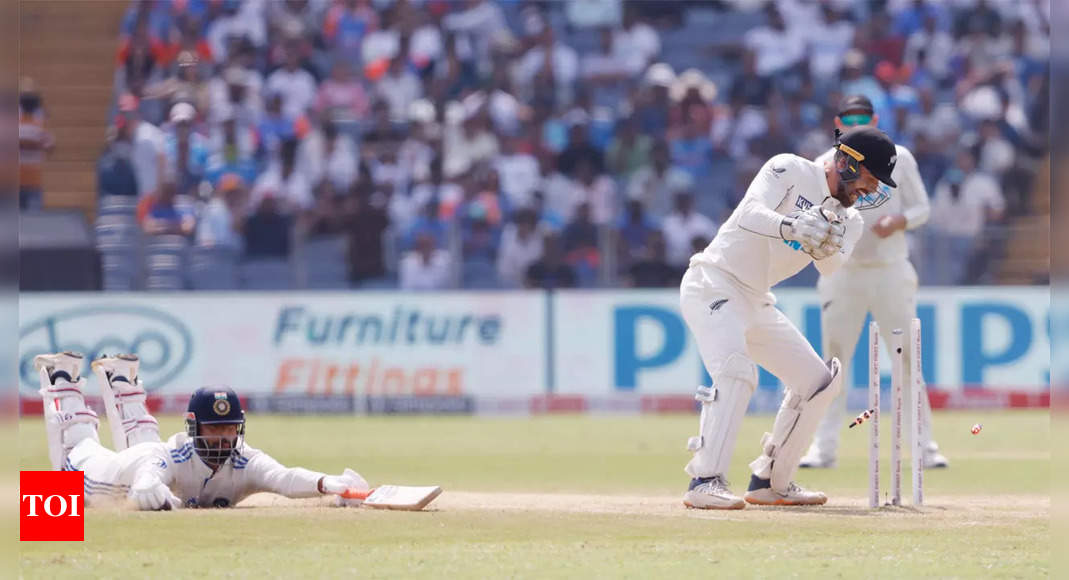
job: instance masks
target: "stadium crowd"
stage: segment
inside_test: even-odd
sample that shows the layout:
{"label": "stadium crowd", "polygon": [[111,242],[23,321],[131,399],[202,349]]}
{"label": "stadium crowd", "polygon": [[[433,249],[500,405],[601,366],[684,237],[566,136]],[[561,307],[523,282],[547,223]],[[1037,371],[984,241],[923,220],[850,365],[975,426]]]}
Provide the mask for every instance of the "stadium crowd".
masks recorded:
{"label": "stadium crowd", "polygon": [[[932,202],[930,223],[911,241],[923,284],[983,283],[990,278],[991,230],[1008,217],[1030,212],[1029,192],[1046,147],[1049,73],[1049,4],[1043,0],[895,0],[863,2],[844,0],[734,0],[673,2],[602,0],[543,2],[524,0],[157,0],[133,2],[123,22],[115,79],[114,121],[97,172],[101,199],[136,195],[136,217],[144,236],[182,236],[194,247],[225,249],[247,260],[344,260],[343,286],[409,289],[634,286],[676,286],[689,256],[705,245],[735,205],[762,161],[782,151],[814,158],[831,146],[835,108],[844,94],[864,93],[874,103],[880,127],[915,153]],[[301,254],[302,245],[318,239],[343,239],[337,256]]]}

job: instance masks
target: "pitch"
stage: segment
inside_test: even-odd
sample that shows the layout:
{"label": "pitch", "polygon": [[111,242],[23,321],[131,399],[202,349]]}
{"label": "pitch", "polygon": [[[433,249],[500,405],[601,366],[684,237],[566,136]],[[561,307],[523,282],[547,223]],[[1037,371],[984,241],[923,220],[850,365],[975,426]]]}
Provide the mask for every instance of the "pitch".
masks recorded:
{"label": "pitch", "polygon": [[[925,473],[926,505],[922,508],[867,508],[866,437],[852,431],[843,435],[844,447],[837,470],[800,470],[800,483],[829,493],[828,505],[814,508],[748,508],[734,512],[687,511],[680,502],[688,478],[681,469],[689,457],[684,445],[694,426],[693,416],[608,417],[560,416],[530,418],[249,416],[249,443],[268,450],[282,462],[332,472],[350,464],[372,483],[439,484],[446,490],[426,512],[390,512],[332,507],[327,499],[293,501],[260,493],[233,509],[147,513],[114,509],[88,510],[85,543],[23,543],[20,570],[25,578],[104,577],[202,577],[208,569],[237,577],[654,577],[708,577],[713,573],[735,577],[822,577],[863,574],[868,577],[1032,577],[1049,575],[1049,417],[1046,411],[973,411],[939,413],[934,432],[951,461],[950,469]],[[771,424],[771,416],[747,416],[729,476],[736,490],[745,490],[748,463],[757,452],[759,435]],[[41,418],[25,418],[20,423],[21,469],[49,469]],[[179,416],[160,417],[162,434],[181,429]],[[980,435],[969,432],[975,422],[985,425]]]}

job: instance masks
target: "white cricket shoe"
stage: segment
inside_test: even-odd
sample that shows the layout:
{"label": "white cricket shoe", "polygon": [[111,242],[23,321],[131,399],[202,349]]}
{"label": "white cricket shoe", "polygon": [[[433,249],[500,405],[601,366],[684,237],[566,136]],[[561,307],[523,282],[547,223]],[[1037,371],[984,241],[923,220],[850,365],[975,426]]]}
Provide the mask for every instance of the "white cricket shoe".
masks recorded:
{"label": "white cricket shoe", "polygon": [[775,491],[770,487],[761,487],[754,490],[755,482],[762,482],[762,485],[768,485],[768,480],[762,480],[755,477],[751,481],[751,488],[745,495],[745,501],[751,504],[760,505],[798,506],[807,505],[824,505],[827,501],[827,496],[822,492],[808,490],[791,481],[785,494],[781,494]]}
{"label": "white cricket shoe", "polygon": [[80,371],[85,356],[80,353],[69,351],[65,351],[60,353],[50,354],[44,354],[35,356],[33,362],[35,370],[46,369],[51,381],[54,374],[58,372],[62,372],[68,375],[70,383],[77,383],[80,378]]}
{"label": "white cricket shoe", "polygon": [[824,455],[816,446],[811,446],[805,455],[801,459],[799,463],[799,467],[804,468],[833,468],[837,466],[837,460],[834,456]]}
{"label": "white cricket shoe", "polygon": [[691,480],[689,488],[684,497],[683,502],[686,507],[698,509],[715,509],[732,510],[743,509],[745,505],[743,499],[733,494],[728,487],[728,483],[722,474],[707,478],[695,478]]}
{"label": "white cricket shoe", "polygon": [[923,456],[923,465],[924,469],[939,469],[948,467],[948,461],[946,457],[939,452],[938,445],[933,441],[928,444],[928,445],[924,451]]}
{"label": "white cricket shoe", "polygon": [[117,355],[105,355],[92,362],[91,366],[94,371],[103,372],[109,382],[111,382],[121,377],[124,381],[132,385],[136,384],[137,374],[139,366],[139,359],[137,355],[133,354],[119,354]]}

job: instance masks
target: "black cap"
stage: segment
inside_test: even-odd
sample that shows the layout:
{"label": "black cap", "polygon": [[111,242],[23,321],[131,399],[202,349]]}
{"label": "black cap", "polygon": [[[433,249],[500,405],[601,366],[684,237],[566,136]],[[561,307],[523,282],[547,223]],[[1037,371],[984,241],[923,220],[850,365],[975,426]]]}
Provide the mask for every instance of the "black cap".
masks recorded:
{"label": "black cap", "polygon": [[897,187],[891,176],[897,160],[897,152],[894,142],[882,131],[872,126],[858,126],[839,134],[836,148],[854,159],[869,170],[878,180],[892,187]]}
{"label": "black cap", "polygon": [[873,105],[870,99],[863,95],[852,95],[844,98],[840,103],[837,114],[840,116],[851,111],[864,111],[871,115],[875,113]]}

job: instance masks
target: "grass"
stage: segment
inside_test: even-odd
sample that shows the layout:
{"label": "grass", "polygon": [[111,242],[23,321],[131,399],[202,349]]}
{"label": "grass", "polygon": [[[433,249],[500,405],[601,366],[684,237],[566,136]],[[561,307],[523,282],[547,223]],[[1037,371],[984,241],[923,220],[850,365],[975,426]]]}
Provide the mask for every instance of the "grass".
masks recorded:
{"label": "grass", "polygon": [[[865,508],[867,434],[845,430],[839,469],[799,472],[800,483],[829,492],[829,505],[815,509],[751,508],[738,512],[700,512],[683,509],[679,499],[687,481],[685,441],[697,426],[693,416],[631,417],[558,416],[517,419],[454,417],[312,417],[266,416],[250,418],[248,441],[286,463],[334,473],[351,466],[374,483],[440,484],[447,490],[428,513],[336,509],[317,501],[231,509],[148,513],[104,509],[88,510],[85,543],[23,543],[20,573],[26,577],[194,577],[211,572],[238,577],[709,577],[835,577],[861,574],[878,577],[1031,577],[1048,575],[1049,415],[1035,411],[974,411],[937,413],[934,433],[952,462],[949,470],[926,472],[925,508]],[[771,416],[747,417],[729,476],[742,492],[761,433],[771,426]],[[22,469],[48,469],[42,421],[27,418],[20,425]],[[162,417],[164,432],[180,429],[179,417]],[[976,422],[985,424],[982,434],[973,437],[968,429]],[[907,464],[904,497],[909,499]]]}

